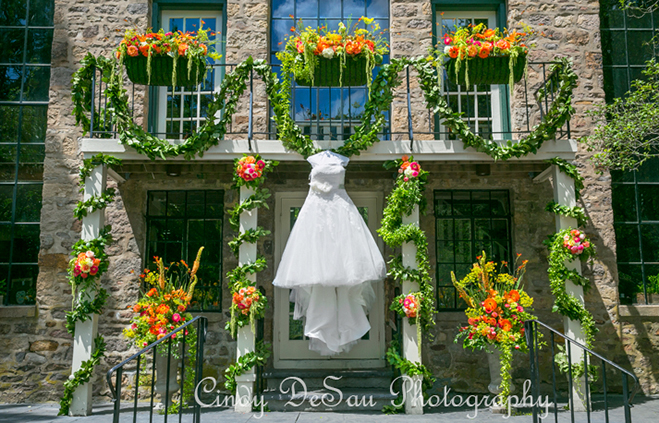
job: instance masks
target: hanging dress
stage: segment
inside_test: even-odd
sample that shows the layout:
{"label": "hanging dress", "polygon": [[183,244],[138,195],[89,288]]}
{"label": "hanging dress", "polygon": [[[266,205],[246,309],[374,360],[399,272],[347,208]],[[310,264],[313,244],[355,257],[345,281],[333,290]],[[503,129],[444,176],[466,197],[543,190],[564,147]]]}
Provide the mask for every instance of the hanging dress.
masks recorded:
{"label": "hanging dress", "polygon": [[312,167],[309,192],[292,229],[282,256],[273,285],[282,288],[292,289],[290,299],[295,304],[294,319],[305,319],[304,333],[309,339],[309,348],[323,355],[333,355],[348,351],[371,329],[367,314],[375,300],[375,294],[372,284],[384,280],[387,266],[367,225],[344,188],[345,167],[350,159],[332,152],[325,151],[307,158]]}

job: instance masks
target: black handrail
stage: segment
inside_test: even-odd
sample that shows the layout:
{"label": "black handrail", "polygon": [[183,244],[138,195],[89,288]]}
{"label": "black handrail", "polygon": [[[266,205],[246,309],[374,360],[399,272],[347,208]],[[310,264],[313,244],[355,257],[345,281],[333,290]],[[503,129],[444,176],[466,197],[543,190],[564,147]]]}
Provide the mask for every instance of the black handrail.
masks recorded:
{"label": "black handrail", "polygon": [[[551,354],[551,378],[553,401],[554,422],[558,422],[558,394],[556,372],[556,336],[563,339],[566,346],[563,353],[567,355],[568,365],[568,396],[571,422],[575,422],[574,388],[573,383],[574,379],[572,357],[572,348],[576,347],[583,350],[583,375],[576,378],[583,378],[583,384],[585,388],[584,401],[588,422],[590,422],[592,410],[591,403],[591,395],[589,373],[593,367],[592,363],[593,357],[601,362],[602,386],[605,422],[609,422],[609,414],[608,389],[606,373],[607,366],[620,372],[622,377],[624,423],[632,423],[631,410],[633,400],[640,386],[638,379],[634,374],[615,363],[607,359],[581,343],[564,335],[543,322],[535,320],[525,322],[525,334],[529,352],[532,394],[534,399],[533,407],[533,423],[539,422],[539,405],[537,401],[540,396],[540,386],[541,380],[539,363],[541,344],[538,326],[549,332],[550,342],[549,346]],[[628,380],[629,376],[635,382],[630,395],[628,387]]]}
{"label": "black handrail", "polygon": [[[182,334],[181,351],[181,381],[180,388],[181,392],[179,406],[179,423],[182,417],[184,396],[186,341],[188,329],[196,326],[196,354],[195,387],[201,381],[203,366],[203,352],[208,320],[205,316],[197,316],[166,335],[162,338],[144,348],[110,369],[105,376],[111,393],[114,406],[113,423],[118,423],[121,411],[121,384],[124,367],[135,359],[136,361],[135,388],[133,406],[133,422],[137,421],[137,410],[139,391],[140,366],[142,362],[142,356],[146,361],[146,355],[149,351],[153,351],[152,360],[150,398],[150,422],[153,416],[154,388],[156,376],[156,357],[158,347],[167,343],[167,367],[164,412],[164,421],[167,422],[169,403],[169,385],[172,350],[171,340],[178,334]],[[193,423],[200,423],[201,412],[200,405],[194,402]],[[111,381],[115,374],[115,384]]]}
{"label": "black handrail", "polygon": [[[488,89],[484,114],[479,108],[477,119],[475,115],[479,100],[484,94],[473,87],[466,88],[444,83],[444,94],[448,105],[461,102],[465,118],[470,125],[478,122],[480,135],[490,139],[517,140],[530,133],[533,127],[534,112],[542,119],[546,115],[553,102],[558,85],[557,72],[549,72],[549,68],[558,62],[528,62],[529,72],[538,75],[539,80],[530,87],[528,77],[523,80],[524,95],[520,98],[502,89],[501,113],[511,117],[509,126],[495,131],[493,124],[497,121],[505,122],[504,116],[491,116],[491,111],[496,109],[492,103]],[[173,102],[166,111],[164,127],[153,128],[152,134],[164,138],[184,138],[190,135],[203,120],[202,113],[197,116],[197,109],[202,106],[192,102],[184,102],[184,96],[213,96],[217,94],[214,86],[208,86],[202,91],[203,83],[188,91],[178,90],[172,94]],[[305,119],[295,119],[303,132],[315,140],[345,139],[352,134],[353,128],[361,122],[358,116],[346,116],[346,111],[341,111],[340,119],[333,117],[331,113],[334,96],[328,98],[329,104],[325,106],[330,112],[329,117],[321,116],[321,99],[318,93],[314,104],[300,105],[310,113]],[[404,96],[407,109],[407,128],[400,127],[395,132],[391,126],[393,110],[390,110],[389,123],[380,136],[385,140],[390,140],[396,137],[410,140],[409,149],[414,149],[414,136],[429,136],[435,139],[452,139],[455,135],[442,126],[441,122],[430,114],[430,128],[413,128],[410,74],[408,66],[405,74],[406,82],[395,96]],[[100,68],[93,73],[91,98],[90,137],[108,138],[117,136],[116,129],[112,127]],[[230,123],[226,136],[246,139],[251,150],[255,137],[277,139],[277,131],[274,124],[266,122],[264,128],[255,128],[256,124],[264,125],[264,120],[254,119],[255,85],[255,80],[262,81],[260,77],[250,72],[247,96],[247,128],[234,129]],[[209,65],[209,74],[220,78],[222,74],[234,70],[236,63]],[[525,120],[519,127],[512,127],[513,105],[518,112],[524,113]],[[556,139],[570,139],[569,118],[565,126],[557,132]],[[135,110],[135,84],[132,88],[131,109]],[[352,107],[352,88],[345,103]],[[292,104],[291,112],[294,116],[297,103],[296,99]],[[272,64],[273,71],[278,72],[281,65]],[[344,103],[344,88],[341,92],[341,103]],[[544,96],[537,95],[542,90]],[[149,118],[145,112],[143,119]]]}

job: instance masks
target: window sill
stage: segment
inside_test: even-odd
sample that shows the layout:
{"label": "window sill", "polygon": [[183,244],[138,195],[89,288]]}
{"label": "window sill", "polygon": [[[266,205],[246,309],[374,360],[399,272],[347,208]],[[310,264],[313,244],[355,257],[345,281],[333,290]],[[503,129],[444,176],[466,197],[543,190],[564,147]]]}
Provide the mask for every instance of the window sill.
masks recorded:
{"label": "window sill", "polygon": [[5,306],[0,304],[0,318],[16,318],[35,317],[36,315],[37,305],[29,305],[23,306],[17,305],[15,306],[11,305]]}
{"label": "window sill", "polygon": [[619,313],[620,317],[659,317],[659,305],[619,305]]}

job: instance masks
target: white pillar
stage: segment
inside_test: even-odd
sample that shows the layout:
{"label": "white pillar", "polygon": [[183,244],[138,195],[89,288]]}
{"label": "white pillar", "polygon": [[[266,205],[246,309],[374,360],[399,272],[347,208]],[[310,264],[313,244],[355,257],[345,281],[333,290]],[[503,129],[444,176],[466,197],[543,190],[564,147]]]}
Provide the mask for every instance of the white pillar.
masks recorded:
{"label": "white pillar", "polygon": [[[409,319],[403,317],[402,339],[403,337],[403,358],[415,362],[422,363],[422,356],[421,345],[418,344],[417,329],[417,325],[410,325]],[[419,415],[423,414],[423,396],[421,386],[422,376],[412,376],[414,382],[407,387],[405,383],[402,388],[406,390],[405,410],[406,414]],[[402,265],[417,270],[416,255],[417,250],[414,244],[409,242],[402,245]],[[402,221],[403,225],[414,224],[419,227],[419,209],[416,205],[411,215],[402,217]],[[402,293],[406,294],[419,291],[419,283],[410,281],[403,281]],[[419,318],[416,323],[419,324]]]}
{"label": "white pillar", "polygon": [[[558,166],[552,165],[552,174],[554,194],[554,200],[560,205],[571,207],[576,206],[576,195],[574,181],[571,177],[561,171]],[[566,336],[575,340],[581,344],[586,346],[586,337],[580,322],[564,317],[564,331]],[[586,411],[585,402],[585,378],[573,379],[573,389],[574,407],[575,411]],[[567,228],[577,229],[578,224],[575,218],[558,214],[555,216],[556,222],[556,231],[558,232]],[[565,283],[567,293],[574,295],[584,305],[584,296],[583,287],[575,284],[568,279]],[[583,350],[573,346],[571,349],[571,360],[573,364],[583,364]],[[581,261],[578,259],[572,262],[566,263],[566,267],[571,270],[575,270],[581,275]]]}
{"label": "white pillar", "polygon": [[[236,387],[235,412],[247,413],[252,411],[251,401],[254,394],[255,370],[254,367],[247,372],[236,377]],[[255,350],[255,335],[252,331],[250,326],[246,326],[238,329],[237,334],[237,358]],[[239,266],[257,261],[257,245],[254,243],[245,243],[240,246],[239,253]],[[258,213],[256,208],[250,211],[243,212],[240,217],[240,229],[241,233],[257,227],[257,221]],[[245,187],[240,187],[240,202],[245,200],[255,193],[253,189]],[[256,274],[251,274],[247,276],[251,281],[256,282]]]}
{"label": "white pillar", "polygon": [[[98,315],[94,314],[92,318],[83,322],[77,321],[75,325],[72,365],[72,375],[81,367],[81,363],[90,359],[94,348],[93,341],[97,335],[98,327]],[[92,413],[92,386],[91,381],[75,389],[69,413],[72,416],[86,416]],[[87,200],[93,195],[101,195],[106,188],[107,170],[106,166],[97,166],[85,180],[84,195],[83,199]],[[81,239],[90,240],[98,237],[100,230],[105,226],[105,211],[101,209],[83,217]]]}

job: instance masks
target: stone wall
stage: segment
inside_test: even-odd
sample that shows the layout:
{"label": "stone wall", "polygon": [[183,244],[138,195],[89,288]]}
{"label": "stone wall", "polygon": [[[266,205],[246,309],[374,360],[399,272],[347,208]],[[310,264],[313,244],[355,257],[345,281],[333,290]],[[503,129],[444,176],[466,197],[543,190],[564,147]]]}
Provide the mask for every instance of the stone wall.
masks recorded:
{"label": "stone wall", "polygon": [[[62,383],[70,373],[73,340],[64,327],[66,310],[71,308],[71,291],[65,276],[71,246],[80,238],[80,224],[71,215],[78,198],[77,175],[80,159],[78,140],[81,134],[71,115],[70,78],[84,54],[110,54],[126,27],[148,28],[152,4],[145,2],[117,1],[107,4],[95,1],[56,0],[48,131],[46,142],[40,266],[36,317],[5,318],[0,328],[0,401],[9,402],[57,400],[62,393]],[[120,197],[106,212],[117,242],[111,247],[111,267],[102,282],[113,296],[100,320],[100,332],[106,336],[110,353],[95,374],[95,394],[107,395],[107,389],[100,375],[130,353],[120,333],[131,316],[125,308],[137,298],[136,273],[143,266],[145,192],[151,189],[224,188],[227,208],[236,202],[225,164],[221,171],[208,164],[188,164],[180,178],[166,178],[160,168],[153,173],[129,169],[130,177],[119,188]],[[587,182],[580,201],[591,220],[588,229],[600,254],[594,264],[583,268],[595,284],[585,299],[600,329],[595,348],[640,376],[645,393],[657,393],[659,372],[655,348],[659,341],[657,322],[637,320],[621,323],[617,316],[617,278],[609,174],[598,175],[588,161],[588,153],[580,150],[577,163]],[[540,319],[560,329],[561,318],[549,312],[551,301],[546,274],[546,251],[541,242],[554,229],[552,216],[542,210],[552,196],[549,184],[533,185],[528,173],[542,171],[546,165],[494,165],[490,177],[476,177],[471,165],[425,164],[433,174],[428,192],[429,214],[422,219],[422,227],[429,233],[431,264],[434,259],[432,209],[432,190],[438,188],[510,188],[514,205],[515,249],[530,259],[528,279]],[[549,1],[511,0],[508,5],[508,25],[529,24],[545,36],[537,39],[533,60],[548,60],[556,56],[571,56],[580,79],[574,97],[576,113],[572,121],[573,138],[587,134],[594,124],[583,114],[591,105],[603,101],[598,5],[597,0]],[[434,341],[424,351],[424,359],[441,381],[463,391],[484,391],[488,378],[474,369],[483,355],[464,351],[451,342],[463,315],[456,313],[438,314]],[[226,62],[235,63],[250,55],[256,58],[268,58],[269,1],[230,1],[227,6]],[[431,43],[433,9],[429,1],[391,0],[391,39],[392,57],[424,55]],[[207,349],[208,368],[220,372],[234,358],[235,346],[223,328],[229,306],[229,295],[225,288],[222,314],[212,314]],[[349,191],[372,190],[387,195],[393,182],[383,171],[353,166],[345,183]],[[276,172],[266,186],[272,190],[305,190],[309,166],[298,164]],[[414,128],[422,132],[428,123],[427,111],[415,78],[411,78]],[[261,240],[259,248],[266,256],[271,266],[258,277],[271,299],[272,291],[274,239],[272,235]],[[392,125],[397,132],[408,131],[404,85],[398,92],[393,107]],[[265,92],[258,92],[255,98],[256,128],[267,128]],[[259,225],[274,229],[274,196],[269,212],[260,212]],[[245,100],[234,117],[234,126],[245,131],[247,119]],[[272,308],[267,312],[265,330],[267,341],[272,339]],[[235,266],[235,259],[225,247],[224,262],[225,271]],[[144,94],[138,90],[137,115],[141,117]],[[515,377],[522,377],[525,365],[521,360]],[[224,234],[225,242],[233,235],[227,230]]]}

